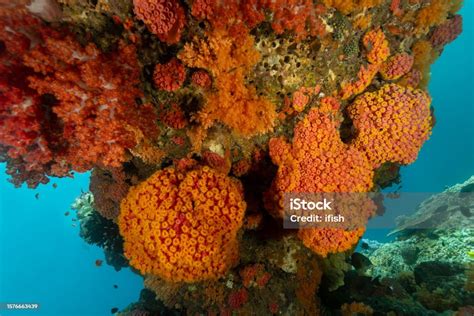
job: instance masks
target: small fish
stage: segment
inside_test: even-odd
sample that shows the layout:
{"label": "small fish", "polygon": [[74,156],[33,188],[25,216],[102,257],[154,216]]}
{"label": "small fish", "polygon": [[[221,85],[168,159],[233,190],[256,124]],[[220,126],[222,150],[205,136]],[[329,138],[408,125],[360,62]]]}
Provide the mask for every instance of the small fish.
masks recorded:
{"label": "small fish", "polygon": [[352,254],[351,259],[351,263],[357,271],[364,272],[371,266],[372,266],[372,263],[369,258],[368,258],[360,253],[356,252]]}
{"label": "small fish", "polygon": [[118,285],[114,284],[113,286],[116,290],[118,287]]}
{"label": "small fish", "polygon": [[70,214],[70,212],[68,211],[64,213],[65,216],[69,216]]}
{"label": "small fish", "polygon": [[467,253],[470,258],[473,259],[474,259],[474,250],[469,250],[471,251],[467,251],[469,252]]}
{"label": "small fish", "polygon": [[35,197],[38,201],[39,197],[39,193],[36,193],[35,196]]}
{"label": "small fish", "polygon": [[368,250],[369,248],[369,244],[366,242],[362,242],[361,244],[361,248],[365,250]]}
{"label": "small fish", "polygon": [[72,221],[74,221],[74,222],[78,220],[75,218],[73,218]]}
{"label": "small fish", "polygon": [[52,186],[55,190],[58,186],[56,183],[53,183]]}
{"label": "small fish", "polygon": [[76,227],[77,225],[76,224],[72,224],[72,227]]}
{"label": "small fish", "polygon": [[111,310],[112,315],[113,314],[117,313],[119,309],[117,307],[113,307]]}
{"label": "small fish", "polygon": [[95,261],[95,265],[98,267],[102,266],[103,261],[99,259],[98,259]]}

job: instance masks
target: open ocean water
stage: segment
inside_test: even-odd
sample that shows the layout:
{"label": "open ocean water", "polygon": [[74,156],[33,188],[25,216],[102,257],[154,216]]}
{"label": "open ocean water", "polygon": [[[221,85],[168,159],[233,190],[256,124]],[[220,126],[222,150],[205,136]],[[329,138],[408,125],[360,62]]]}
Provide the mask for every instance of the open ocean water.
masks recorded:
{"label": "open ocean water", "polygon": [[[87,244],[79,237],[79,227],[74,227],[73,216],[70,206],[76,197],[89,186],[89,174],[76,174],[75,179],[54,179],[47,185],[32,191],[26,188],[16,189],[8,183],[3,163],[0,167],[0,302],[25,302],[42,304],[39,311],[10,311],[0,310],[1,315],[110,315],[112,307],[123,308],[138,299],[143,279],[126,268],[118,272],[104,263],[100,268],[94,264],[97,259],[105,260],[101,249]],[[441,57],[432,67],[432,76],[429,88],[435,109],[436,123],[431,139],[424,145],[416,162],[402,170],[402,192],[440,192],[447,186],[462,182],[474,174],[474,126],[473,122],[474,112],[474,32],[474,1],[466,1],[461,13],[464,19],[464,31],[458,39],[446,47]],[[385,242],[388,229],[369,229],[364,237]],[[57,183],[57,188],[53,188],[53,183]]]}

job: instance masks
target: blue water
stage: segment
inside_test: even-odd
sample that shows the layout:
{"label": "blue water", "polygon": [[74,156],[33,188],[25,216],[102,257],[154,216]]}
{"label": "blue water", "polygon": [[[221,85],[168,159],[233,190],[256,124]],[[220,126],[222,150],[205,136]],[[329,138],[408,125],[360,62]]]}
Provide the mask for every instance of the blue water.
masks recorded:
{"label": "blue water", "polygon": [[[73,211],[69,216],[65,216],[75,198],[83,191],[88,191],[89,181],[89,173],[76,175],[74,179],[53,179],[50,184],[31,190],[26,188],[16,189],[6,181],[5,168],[2,163],[0,172],[0,302],[28,302],[41,304],[40,312],[0,311],[0,315],[110,315],[112,307],[123,308],[130,303],[137,300],[142,286],[142,279],[128,269],[117,272],[105,263],[105,258],[100,248],[86,244],[79,236],[79,227],[73,227]],[[104,263],[101,267],[96,267],[95,260],[100,258]],[[57,189],[53,188],[52,183],[58,183]],[[118,289],[113,288],[114,284],[118,285]]]}
{"label": "blue water", "polygon": [[[73,227],[72,215],[64,215],[80,192],[88,190],[89,174],[77,174],[74,179],[53,179],[59,185],[55,190],[50,183],[35,190],[17,189],[7,182],[4,165],[0,166],[0,302],[29,302],[42,304],[39,312],[0,312],[1,315],[109,315],[112,307],[122,308],[137,299],[142,285],[142,279],[127,269],[118,272],[105,264],[100,267],[95,266],[95,259],[105,260],[100,249],[86,244],[78,235],[78,227]],[[473,26],[474,1],[467,1],[462,11],[464,18],[464,33],[446,48],[441,57],[432,68],[432,77],[429,89],[433,99],[437,121],[431,138],[422,149],[416,162],[402,170],[403,192],[439,192],[446,186],[461,182],[474,174],[474,126],[472,122],[474,115],[474,93]],[[365,238],[384,240],[388,230],[376,229],[367,231]],[[118,285],[118,289],[113,288],[114,283]],[[39,193],[38,199],[34,196]]]}
{"label": "blue water", "polygon": [[[445,48],[441,56],[430,69],[432,73],[429,87],[429,91],[432,98],[432,105],[435,109],[436,123],[431,137],[423,146],[415,163],[401,169],[401,192],[439,193],[449,186],[463,182],[474,174],[474,77],[474,8],[474,1],[466,1],[461,11],[463,18],[463,33]],[[393,229],[368,228],[364,237],[381,241],[388,241],[392,239],[385,236]],[[397,217],[389,209],[385,217]],[[369,226],[376,226],[380,222],[375,218]],[[416,207],[417,203],[412,203],[413,208],[407,208],[407,212]],[[392,205],[397,205],[397,201],[389,201]]]}

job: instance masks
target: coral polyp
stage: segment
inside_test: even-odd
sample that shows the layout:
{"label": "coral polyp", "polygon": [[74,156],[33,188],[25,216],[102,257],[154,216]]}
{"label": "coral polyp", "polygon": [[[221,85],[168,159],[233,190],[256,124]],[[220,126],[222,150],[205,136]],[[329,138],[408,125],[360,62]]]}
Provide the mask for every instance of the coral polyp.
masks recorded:
{"label": "coral polyp", "polygon": [[[90,191],[77,206],[82,224],[81,234],[89,242],[104,247],[117,268],[128,265],[145,280],[146,292],[164,308],[191,315],[317,315],[325,309],[336,313],[366,312],[387,313],[346,298],[323,307],[327,292],[342,286],[350,257],[365,232],[368,220],[384,211],[381,204],[366,193],[376,193],[398,181],[400,168],[415,161],[420,150],[431,135],[435,119],[430,96],[427,91],[431,65],[463,30],[458,1],[438,0],[345,0],[228,0],[39,1],[0,5],[0,157],[14,186],[47,184],[51,177],[73,177],[74,173],[91,171]],[[350,218],[352,225],[283,228],[287,213],[285,197],[303,193],[334,194],[335,214]],[[130,306],[123,314],[161,314],[149,300]]]}

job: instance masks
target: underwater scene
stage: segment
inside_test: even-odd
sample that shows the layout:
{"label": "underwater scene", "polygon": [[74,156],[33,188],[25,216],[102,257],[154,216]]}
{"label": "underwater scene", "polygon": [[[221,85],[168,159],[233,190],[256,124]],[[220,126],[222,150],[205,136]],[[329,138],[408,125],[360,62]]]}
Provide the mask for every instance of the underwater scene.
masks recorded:
{"label": "underwater scene", "polygon": [[37,316],[308,315],[474,316],[474,1],[453,0],[0,0],[0,316]]}

